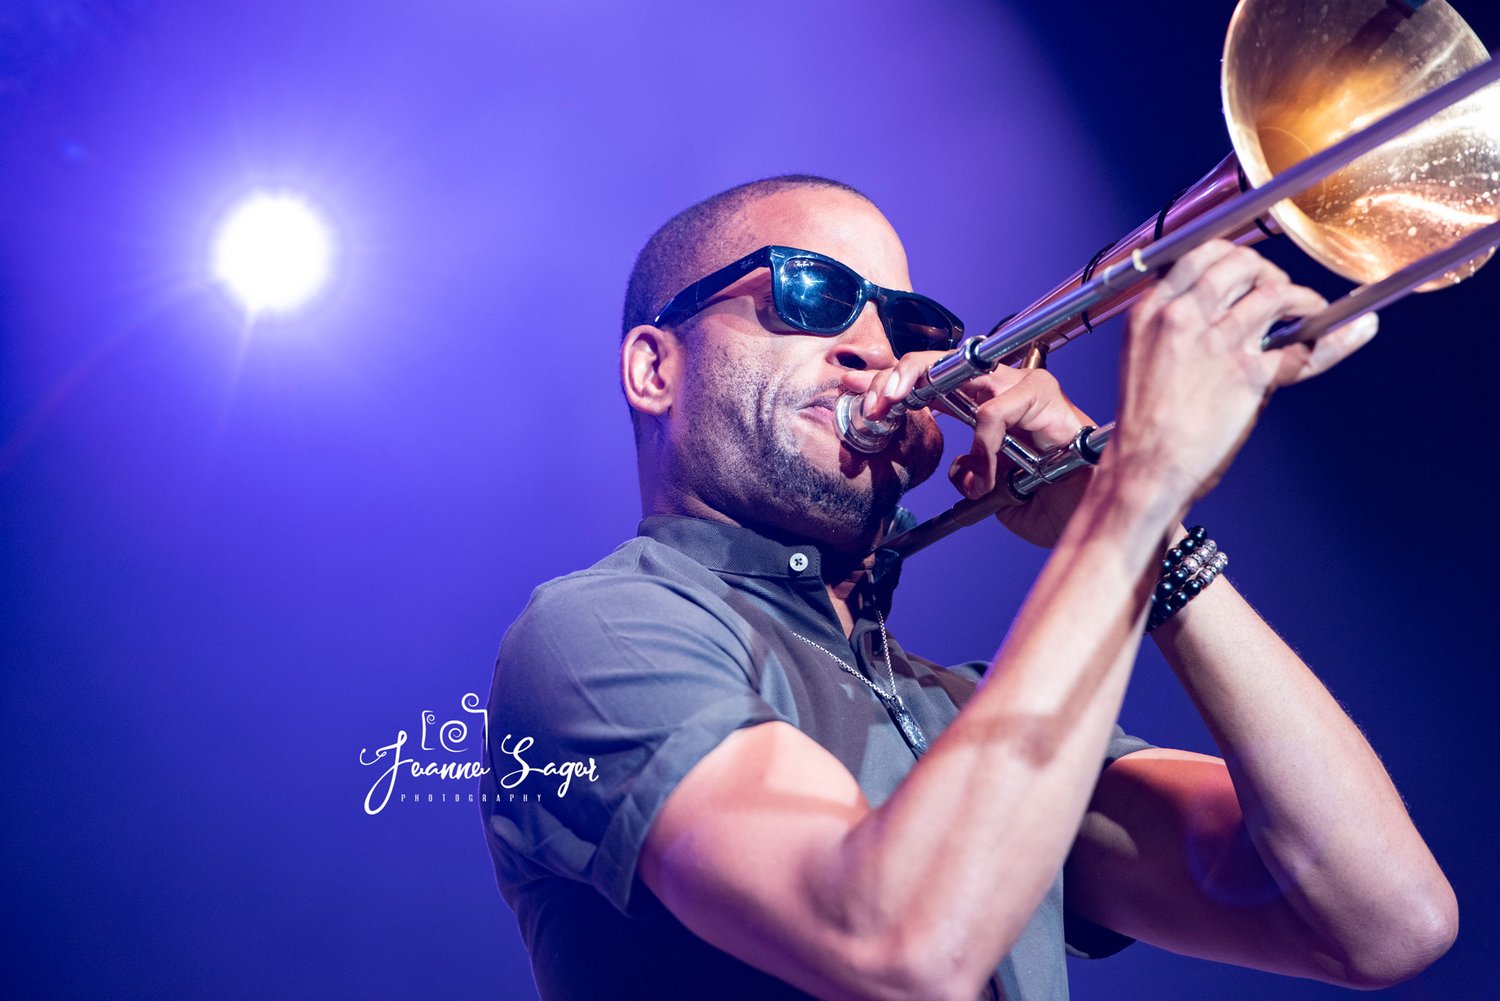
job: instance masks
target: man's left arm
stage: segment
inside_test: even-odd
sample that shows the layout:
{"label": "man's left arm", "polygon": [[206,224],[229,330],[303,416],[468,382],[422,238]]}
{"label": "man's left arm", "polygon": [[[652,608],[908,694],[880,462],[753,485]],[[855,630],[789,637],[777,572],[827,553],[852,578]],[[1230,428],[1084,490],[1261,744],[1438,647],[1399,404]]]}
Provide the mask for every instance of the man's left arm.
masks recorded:
{"label": "man's left arm", "polygon": [[1360,988],[1385,986],[1412,976],[1447,951],[1457,932],[1457,904],[1452,889],[1414,826],[1390,778],[1362,734],[1314,675],[1223,578],[1153,634],[1228,761],[1183,751],[1151,749],[1125,756],[1104,770],[1067,866],[1069,905],[1087,919],[1179,953]]}

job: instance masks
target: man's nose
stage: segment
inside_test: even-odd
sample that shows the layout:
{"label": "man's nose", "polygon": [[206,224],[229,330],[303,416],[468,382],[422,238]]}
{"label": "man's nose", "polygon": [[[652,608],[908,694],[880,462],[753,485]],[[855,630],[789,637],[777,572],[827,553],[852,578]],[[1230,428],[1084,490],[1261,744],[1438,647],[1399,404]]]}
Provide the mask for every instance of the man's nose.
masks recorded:
{"label": "man's nose", "polygon": [[876,302],[867,302],[855,322],[841,334],[831,339],[828,352],[830,362],[840,368],[857,371],[886,369],[895,366],[896,359],[877,309]]}

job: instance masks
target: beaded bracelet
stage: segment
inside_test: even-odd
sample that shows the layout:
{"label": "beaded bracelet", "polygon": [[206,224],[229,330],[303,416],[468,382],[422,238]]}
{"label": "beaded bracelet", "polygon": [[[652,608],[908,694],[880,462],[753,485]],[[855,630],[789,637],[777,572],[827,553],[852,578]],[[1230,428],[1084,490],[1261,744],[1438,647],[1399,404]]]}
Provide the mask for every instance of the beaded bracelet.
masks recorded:
{"label": "beaded bracelet", "polygon": [[1162,562],[1162,575],[1152,593],[1152,606],[1147,618],[1146,632],[1151,632],[1187,604],[1223,572],[1228,562],[1227,554],[1220,551],[1215,541],[1207,538],[1205,529],[1202,525],[1191,528],[1187,536],[1166,554]]}

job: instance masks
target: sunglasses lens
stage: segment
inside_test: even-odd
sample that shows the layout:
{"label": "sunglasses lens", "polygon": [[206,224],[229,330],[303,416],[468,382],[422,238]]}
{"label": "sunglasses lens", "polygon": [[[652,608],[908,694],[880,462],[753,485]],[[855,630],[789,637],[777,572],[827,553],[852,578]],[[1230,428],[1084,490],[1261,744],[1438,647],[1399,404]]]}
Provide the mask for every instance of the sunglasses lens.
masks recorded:
{"label": "sunglasses lens", "polygon": [[946,350],[953,346],[955,332],[948,318],[930,303],[914,298],[902,298],[887,302],[884,313],[894,353],[899,357],[911,351],[932,350]]}
{"label": "sunglasses lens", "polygon": [[836,332],[847,326],[854,315],[860,287],[856,278],[845,270],[821,261],[795,258],[783,264],[780,274],[778,307],[783,319],[797,328],[816,333]]}

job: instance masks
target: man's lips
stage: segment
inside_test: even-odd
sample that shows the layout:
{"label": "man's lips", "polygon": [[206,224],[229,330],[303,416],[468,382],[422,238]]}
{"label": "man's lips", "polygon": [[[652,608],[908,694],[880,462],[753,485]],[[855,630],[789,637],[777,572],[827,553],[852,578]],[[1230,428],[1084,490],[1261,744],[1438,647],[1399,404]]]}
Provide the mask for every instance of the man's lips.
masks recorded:
{"label": "man's lips", "polygon": [[873,461],[876,457],[854,450],[844,441],[837,431],[836,404],[843,394],[841,391],[817,397],[799,406],[797,412],[804,414],[812,421],[827,427],[839,445],[840,467],[845,475],[852,476],[863,470],[869,470],[876,480],[898,475],[895,467],[905,464],[906,434],[898,435],[882,453],[880,461]]}
{"label": "man's lips", "polygon": [[834,410],[836,402],[841,394],[826,394],[815,398],[802,405],[802,409],[819,408],[830,410]]}
{"label": "man's lips", "polygon": [[801,410],[813,412],[812,416],[821,422],[826,418],[836,423],[834,416],[836,412],[836,403],[846,394],[842,393],[836,393],[829,395],[821,396],[802,405]]}
{"label": "man's lips", "polygon": [[833,426],[835,422],[835,406],[836,396],[822,396],[802,405],[799,410],[805,413],[813,420]]}

